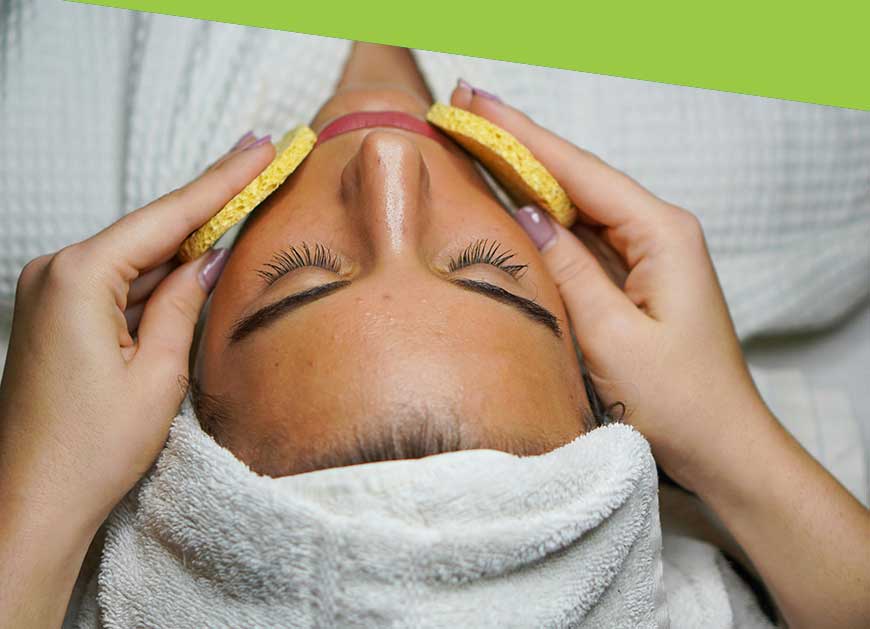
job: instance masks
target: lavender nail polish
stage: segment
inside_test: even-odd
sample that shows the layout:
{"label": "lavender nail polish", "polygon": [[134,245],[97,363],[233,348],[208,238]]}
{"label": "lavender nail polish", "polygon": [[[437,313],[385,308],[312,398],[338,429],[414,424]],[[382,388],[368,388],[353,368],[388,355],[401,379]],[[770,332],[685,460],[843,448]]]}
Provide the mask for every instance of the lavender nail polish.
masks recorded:
{"label": "lavender nail polish", "polygon": [[535,244],[539,250],[544,250],[550,246],[556,240],[556,231],[550,219],[544,211],[532,205],[519,208],[513,216],[526,232]]}
{"label": "lavender nail polish", "polygon": [[494,94],[491,93],[473,86],[462,78],[457,80],[457,87],[463,89],[467,89],[471,91],[473,95],[479,96],[485,99],[500,103],[502,102],[500,98]]}
{"label": "lavender nail polish", "polygon": [[207,259],[198,275],[198,279],[201,286],[206,293],[210,293],[214,287],[224,267],[230,252],[226,249],[216,249],[206,253]]}
{"label": "lavender nail polish", "polygon": [[234,150],[241,147],[246,144],[251,140],[255,138],[253,131],[249,131],[240,137],[238,141],[234,144],[230,150]]}
{"label": "lavender nail polish", "polygon": [[472,88],[473,95],[489,100],[500,103],[502,102],[500,98],[494,94],[486,91],[479,88]]}
{"label": "lavender nail polish", "polygon": [[266,135],[259,139],[255,142],[246,147],[245,150],[253,149],[253,148],[261,146],[267,143],[267,142],[271,142],[271,135]]}

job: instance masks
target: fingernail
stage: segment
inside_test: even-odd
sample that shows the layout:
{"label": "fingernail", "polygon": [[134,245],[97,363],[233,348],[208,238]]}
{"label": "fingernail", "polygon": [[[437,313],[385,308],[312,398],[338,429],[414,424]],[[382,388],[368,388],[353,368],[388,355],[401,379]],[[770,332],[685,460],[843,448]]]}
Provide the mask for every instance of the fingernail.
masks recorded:
{"label": "fingernail", "polygon": [[478,88],[473,87],[472,92],[475,96],[479,96],[485,99],[500,103],[502,102],[500,98],[494,94]]}
{"label": "fingernail", "polygon": [[248,150],[265,144],[271,142],[271,135],[266,135],[259,139],[255,142],[246,147],[244,150]]}
{"label": "fingernail", "polygon": [[473,95],[479,96],[485,99],[500,103],[502,102],[500,98],[494,94],[475,87],[460,77],[457,82],[457,87],[461,89],[467,89],[471,91]]}
{"label": "fingernail", "polygon": [[228,258],[229,251],[226,249],[215,249],[206,254],[208,257],[201,270],[198,277],[199,282],[205,292],[210,293],[219,278]]}
{"label": "fingernail", "polygon": [[556,231],[551,220],[544,211],[537,207],[532,205],[528,205],[517,210],[514,216],[517,221],[526,232],[539,250],[544,250],[552,244],[556,238]]}
{"label": "fingernail", "polygon": [[234,144],[230,150],[235,150],[249,143],[253,139],[255,138],[253,131],[249,131],[240,137],[238,141]]}

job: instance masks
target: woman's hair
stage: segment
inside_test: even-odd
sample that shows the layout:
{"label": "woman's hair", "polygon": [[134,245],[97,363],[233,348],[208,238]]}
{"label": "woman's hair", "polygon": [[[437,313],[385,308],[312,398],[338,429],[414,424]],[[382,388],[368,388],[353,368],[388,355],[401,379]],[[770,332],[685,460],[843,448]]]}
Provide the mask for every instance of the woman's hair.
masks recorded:
{"label": "woman's hair", "polygon": [[[245,444],[246,462],[257,473],[277,477],[323,469],[390,460],[413,459],[462,450],[482,448],[500,450],[522,456],[541,455],[557,447],[544,433],[537,438],[522,438],[498,432],[477,433],[462,428],[467,423],[457,414],[441,411],[433,413],[424,406],[395,409],[394,416],[371,422],[371,426],[307,451],[294,452],[294,462],[287,461],[285,444],[280,443],[281,435],[258,435],[253,440],[248,432],[245,437],[256,445]],[[203,430],[222,446],[232,450],[232,425],[237,414],[230,400],[205,393],[195,379],[190,382],[190,393],[195,413]],[[588,375],[582,375],[591,408],[578,410],[577,435],[590,431],[598,426],[620,420],[625,409],[621,402],[604,408]],[[619,409],[619,418],[614,418],[610,412]]]}

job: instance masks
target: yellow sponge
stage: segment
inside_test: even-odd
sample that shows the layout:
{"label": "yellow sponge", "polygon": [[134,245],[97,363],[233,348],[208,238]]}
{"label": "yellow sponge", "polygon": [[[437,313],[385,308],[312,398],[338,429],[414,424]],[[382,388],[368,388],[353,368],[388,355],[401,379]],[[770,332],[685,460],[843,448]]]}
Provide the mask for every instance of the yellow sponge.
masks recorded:
{"label": "yellow sponge", "polygon": [[204,225],[187,238],[182,244],[178,252],[179,259],[184,262],[198,258],[209,249],[234,225],[239,222],[286,180],[311,151],[316,143],[317,137],[313,130],[303,124],[286,133],[276,145],[276,155],[272,162],[252,181]]}
{"label": "yellow sponge", "polygon": [[519,206],[533,203],[547,210],[558,222],[567,227],[571,226],[577,218],[577,211],[564,190],[544,166],[513,135],[482,117],[462,109],[435,102],[427,113],[428,121],[444,131],[468,151],[502,184],[506,191]]}

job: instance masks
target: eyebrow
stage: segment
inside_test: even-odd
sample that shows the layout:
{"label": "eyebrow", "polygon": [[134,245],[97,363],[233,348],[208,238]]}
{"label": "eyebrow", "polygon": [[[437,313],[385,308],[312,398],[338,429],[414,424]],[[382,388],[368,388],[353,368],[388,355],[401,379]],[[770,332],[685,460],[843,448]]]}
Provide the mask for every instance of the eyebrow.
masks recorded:
{"label": "eyebrow", "polygon": [[[254,332],[268,326],[278,319],[303,306],[323,298],[351,284],[350,280],[340,280],[297,292],[268,305],[236,322],[229,337],[230,343],[238,343]],[[562,332],[557,318],[549,311],[530,299],[519,296],[490,283],[475,280],[461,279],[452,279],[448,282],[465,290],[477,293],[499,302],[513,307],[530,319],[545,326],[558,338],[562,338]]]}
{"label": "eyebrow", "polygon": [[517,309],[523,314],[534,321],[544,325],[558,338],[562,338],[562,332],[557,319],[552,313],[532,300],[519,296],[493,284],[476,280],[462,279],[451,279],[451,283],[467,290],[481,294],[497,301],[511,306]]}

